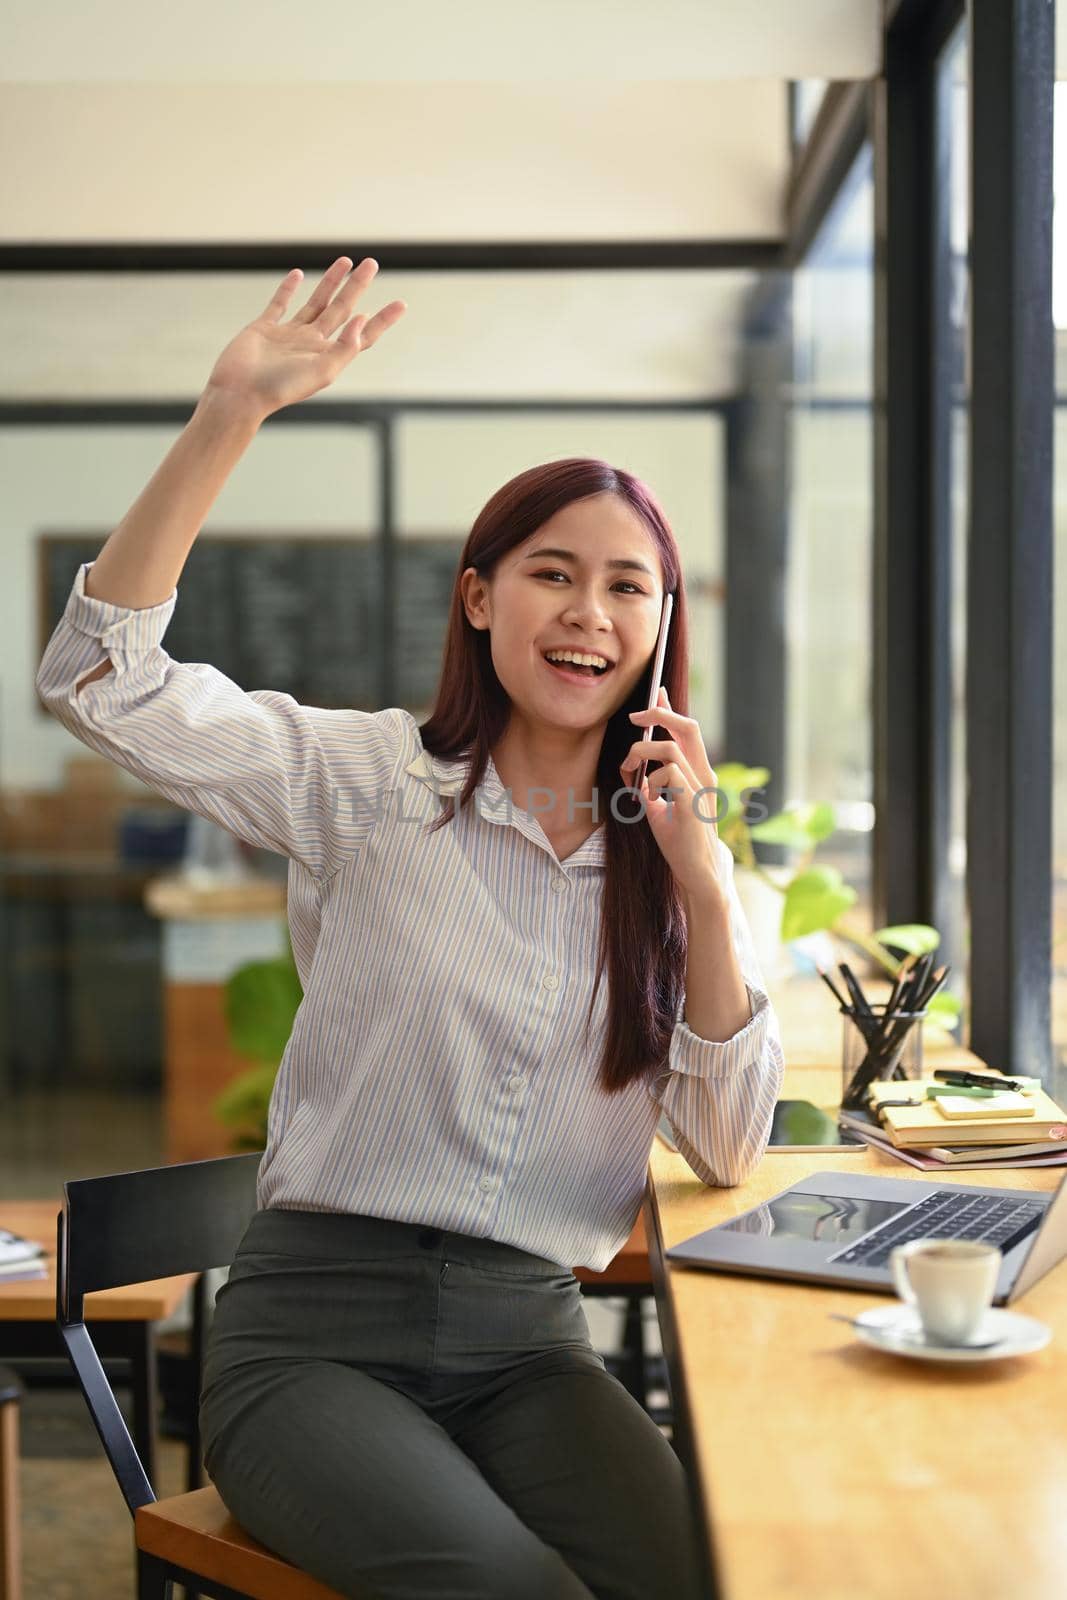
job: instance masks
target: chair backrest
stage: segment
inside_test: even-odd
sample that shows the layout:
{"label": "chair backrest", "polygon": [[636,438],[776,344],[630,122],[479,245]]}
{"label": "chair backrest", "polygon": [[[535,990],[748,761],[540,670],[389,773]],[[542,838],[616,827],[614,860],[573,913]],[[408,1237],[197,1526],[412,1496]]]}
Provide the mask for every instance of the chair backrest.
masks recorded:
{"label": "chair backrest", "polygon": [[228,1266],[257,1206],[257,1177],[263,1151],[65,1182],[63,1208],[57,1219],[57,1323],[95,1425],[130,1510],[156,1499],[84,1322],[84,1295],[93,1291]]}
{"label": "chair backrest", "polygon": [[256,1182],[263,1151],[72,1181],[63,1184],[67,1253],[60,1259],[57,1286],[57,1317],[66,1324],[83,1321],[83,1295],[88,1292],[229,1265],[256,1206]]}

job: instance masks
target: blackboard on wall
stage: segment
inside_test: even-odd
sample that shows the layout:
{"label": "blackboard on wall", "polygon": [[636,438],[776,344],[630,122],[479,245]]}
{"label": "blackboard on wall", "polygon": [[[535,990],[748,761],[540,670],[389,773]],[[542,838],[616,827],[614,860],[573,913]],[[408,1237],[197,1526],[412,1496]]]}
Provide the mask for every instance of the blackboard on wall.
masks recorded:
{"label": "blackboard on wall", "polygon": [[[379,540],[258,535],[201,537],[190,552],[178,583],[177,603],[161,643],[176,661],[211,663],[245,690],[270,689],[291,694],[298,702],[328,708],[378,709],[385,628],[394,628],[397,681],[392,702],[415,709],[429,704],[436,689],[449,604],[463,539],[408,538],[394,543],[396,579],[392,617],[383,594],[382,546]],[[98,536],[42,535],[39,540],[40,655],[60,619],[80,565],[96,560],[105,539]]]}
{"label": "blackboard on wall", "polygon": [[395,545],[397,649],[395,654],[399,703],[413,711],[432,706],[438,685],[451,596],[465,539],[399,539]]}

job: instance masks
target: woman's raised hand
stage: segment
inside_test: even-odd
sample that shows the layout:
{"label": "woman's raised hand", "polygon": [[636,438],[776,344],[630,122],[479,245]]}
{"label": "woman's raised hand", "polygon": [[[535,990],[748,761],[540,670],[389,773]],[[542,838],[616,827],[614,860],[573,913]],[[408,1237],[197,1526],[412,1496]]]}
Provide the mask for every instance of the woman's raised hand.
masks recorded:
{"label": "woman's raised hand", "polygon": [[367,257],[353,271],[350,257],[340,257],[328,268],[306,304],[287,321],[282,320],[303,274],[297,268],[287,274],[262,314],[247,326],[224,348],[209,377],[207,388],[247,403],[261,419],[328,386],[357,354],[368,348],[405,313],[406,302],[395,299],[374,315],[351,313],[378,271],[378,263]]}

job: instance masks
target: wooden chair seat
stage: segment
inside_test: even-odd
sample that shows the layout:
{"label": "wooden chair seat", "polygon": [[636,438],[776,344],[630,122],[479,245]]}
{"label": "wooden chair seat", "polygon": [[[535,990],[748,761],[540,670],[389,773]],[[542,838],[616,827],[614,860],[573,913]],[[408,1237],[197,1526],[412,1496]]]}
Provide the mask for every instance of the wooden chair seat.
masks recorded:
{"label": "wooden chair seat", "polygon": [[653,1287],[643,1213],[640,1213],[629,1238],[615,1257],[602,1272],[579,1266],[573,1268],[574,1275],[583,1286],[600,1288],[606,1293],[610,1285],[622,1294],[628,1288],[632,1290],[641,1289],[651,1296]]}
{"label": "wooden chair seat", "polygon": [[249,1536],[231,1515],[213,1485],[139,1506],[133,1515],[137,1549],[203,1577],[207,1588],[213,1580],[254,1600],[344,1600],[344,1596],[297,1569]]}

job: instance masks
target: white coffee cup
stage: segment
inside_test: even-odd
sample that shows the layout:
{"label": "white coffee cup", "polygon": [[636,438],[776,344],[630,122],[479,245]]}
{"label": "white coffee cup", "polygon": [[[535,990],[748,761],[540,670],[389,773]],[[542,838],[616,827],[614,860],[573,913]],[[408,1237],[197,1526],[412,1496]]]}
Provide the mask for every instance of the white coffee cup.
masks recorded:
{"label": "white coffee cup", "polygon": [[889,1260],[894,1285],[901,1299],[916,1308],[927,1338],[938,1343],[964,1343],[977,1331],[992,1300],[1003,1256],[998,1247],[978,1241],[943,1239],[917,1239],[891,1249]]}

